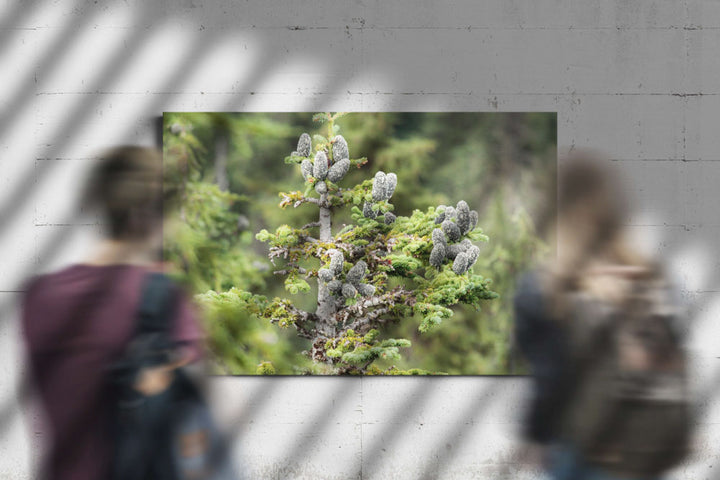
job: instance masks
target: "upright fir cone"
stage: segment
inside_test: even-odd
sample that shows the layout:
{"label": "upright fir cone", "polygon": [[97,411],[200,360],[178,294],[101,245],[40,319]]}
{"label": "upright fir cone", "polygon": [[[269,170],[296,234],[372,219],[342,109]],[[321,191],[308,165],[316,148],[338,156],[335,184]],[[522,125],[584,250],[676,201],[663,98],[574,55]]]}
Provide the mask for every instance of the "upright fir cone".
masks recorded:
{"label": "upright fir cone", "polygon": [[312,162],[308,159],[304,159],[301,163],[301,171],[304,179],[307,181],[309,177],[313,176],[313,166]]}
{"label": "upright fir cone", "polygon": [[315,185],[315,189],[318,194],[322,195],[327,193],[328,192],[328,188],[326,182],[321,180],[322,181],[318,181]]}
{"label": "upright fir cone", "polygon": [[435,228],[432,232],[432,241],[434,245],[442,244],[443,246],[447,246],[447,243],[445,235],[442,229],[438,228]]}
{"label": "upright fir cone", "polygon": [[316,179],[320,180],[324,180],[326,178],[328,171],[328,160],[326,155],[324,151],[319,151],[315,156],[314,160],[313,169],[313,175]]}
{"label": "upright fir cone", "polygon": [[300,136],[297,147],[297,151],[300,156],[308,157],[311,155],[312,147],[311,138],[309,134],[304,133]]}
{"label": "upright fir cone", "polygon": [[375,293],[376,289],[373,285],[361,283],[357,286],[357,290],[362,296],[367,297],[371,296]]}
{"label": "upright fir cone", "polygon": [[456,257],[453,263],[452,269],[455,274],[460,275],[464,274],[470,267],[469,258],[468,254],[465,252],[460,252]]}
{"label": "upright fir cone", "polygon": [[348,171],[350,166],[350,160],[346,158],[340,160],[330,167],[328,174],[327,179],[334,183],[336,183],[342,179]]}
{"label": "upright fir cone", "polygon": [[386,174],[382,171],[378,171],[375,176],[373,181],[372,194],[372,198],[374,202],[380,201],[385,199]]}
{"label": "upright fir cone", "polygon": [[396,174],[391,172],[386,175],[385,192],[385,199],[389,200],[392,196],[396,188],[397,184],[397,178]]}
{"label": "upright fir cone", "polygon": [[465,246],[460,243],[456,244],[448,245],[447,250],[447,258],[454,260],[457,256],[458,254],[466,251],[467,249]]}
{"label": "upright fir cone", "polygon": [[373,204],[369,202],[364,202],[363,207],[363,215],[367,218],[374,219],[377,217],[377,213],[372,208]]}
{"label": "upright fir cone", "polygon": [[343,284],[340,280],[332,280],[327,283],[327,287],[330,292],[334,294],[339,294],[341,291]]}
{"label": "upright fir cone", "polygon": [[452,219],[455,215],[455,211],[454,207],[450,206],[447,206],[445,210],[445,220],[452,220]]}
{"label": "upright fir cone", "polygon": [[446,234],[448,239],[452,242],[457,242],[461,237],[461,233],[460,229],[456,223],[447,219],[441,224],[443,232]]}
{"label": "upright fir cone", "polygon": [[333,162],[337,163],[339,161],[345,159],[349,159],[349,152],[348,145],[346,141],[342,135],[336,135],[332,142]]}
{"label": "upright fir cone", "polygon": [[471,211],[470,212],[470,226],[469,231],[471,231],[477,226],[478,222],[478,212],[474,210],[473,210]]}
{"label": "upright fir cone", "polygon": [[327,283],[331,281],[334,277],[333,273],[328,269],[326,268],[322,268],[318,270],[318,276],[323,282]]}
{"label": "upright fir cone", "polygon": [[433,248],[430,255],[429,259],[429,263],[433,266],[437,268],[441,268],[445,260],[446,256],[446,248],[444,244],[438,243]]}
{"label": "upright fir cone", "polygon": [[463,235],[469,231],[470,223],[470,210],[468,204],[463,200],[458,202],[456,210],[457,220],[457,224],[460,230]]}
{"label": "upright fir cone", "polygon": [[468,268],[472,267],[476,262],[478,260],[480,251],[479,247],[472,245],[466,252],[469,258],[469,266]]}
{"label": "upright fir cone", "polygon": [[359,260],[348,272],[346,275],[346,281],[353,284],[359,284],[364,278],[366,274],[367,270],[367,264],[363,260]]}
{"label": "upright fir cone", "polygon": [[337,276],[341,274],[343,270],[344,256],[342,252],[338,250],[333,249],[328,251],[328,255],[330,256],[330,263],[329,268],[333,275]]}
{"label": "upright fir cone", "polygon": [[445,219],[446,215],[445,211],[446,207],[443,205],[439,205],[436,211],[440,211],[439,212],[435,219],[434,223],[437,224],[441,224]]}
{"label": "upright fir cone", "polygon": [[347,298],[351,298],[353,297],[357,294],[357,290],[356,289],[353,285],[349,283],[346,283],[342,285],[342,295]]}

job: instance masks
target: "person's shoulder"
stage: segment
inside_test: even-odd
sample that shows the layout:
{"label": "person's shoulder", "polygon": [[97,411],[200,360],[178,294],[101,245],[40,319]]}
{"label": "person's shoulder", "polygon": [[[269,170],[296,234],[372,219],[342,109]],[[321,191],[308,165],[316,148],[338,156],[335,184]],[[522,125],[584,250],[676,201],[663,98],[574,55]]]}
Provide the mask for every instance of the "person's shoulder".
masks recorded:
{"label": "person's shoulder", "polygon": [[34,296],[48,287],[60,283],[62,283],[77,270],[78,265],[71,265],[54,271],[42,273],[36,273],[25,280],[22,287],[25,297]]}
{"label": "person's shoulder", "polygon": [[76,263],[54,271],[34,275],[26,280],[22,289],[26,298],[34,298],[45,295],[47,293],[66,295],[79,294],[95,285],[106,283],[116,285],[131,286],[138,282],[151,270],[147,267],[140,265],[115,264],[109,265],[99,265]]}

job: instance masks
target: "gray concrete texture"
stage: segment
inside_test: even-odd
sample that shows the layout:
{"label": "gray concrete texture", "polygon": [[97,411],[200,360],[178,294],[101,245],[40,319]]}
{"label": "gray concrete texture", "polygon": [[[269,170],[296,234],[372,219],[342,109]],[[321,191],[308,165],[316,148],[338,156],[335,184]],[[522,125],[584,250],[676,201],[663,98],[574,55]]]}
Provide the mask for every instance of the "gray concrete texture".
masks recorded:
{"label": "gray concrete texture", "polygon": [[[154,144],[153,121],[165,111],[557,111],[560,151],[589,146],[606,151],[628,186],[638,209],[628,213],[627,223],[638,240],[667,261],[694,316],[690,334],[694,386],[703,399],[696,453],[673,478],[693,480],[718,477],[719,422],[717,320],[720,309],[720,266],[715,251],[720,239],[717,187],[720,173],[720,2],[708,0],[660,1],[497,0],[489,1],[250,1],[222,0],[140,1],[0,1],[0,16],[0,270],[0,478],[29,479],[39,440],[18,386],[24,370],[17,321],[23,278],[81,259],[102,228],[93,218],[77,218],[72,207],[83,177],[101,149],[119,143]],[[233,431],[235,457],[252,479],[395,479],[542,478],[518,446],[519,415],[529,386],[526,378],[216,378],[211,385],[221,423]]]}

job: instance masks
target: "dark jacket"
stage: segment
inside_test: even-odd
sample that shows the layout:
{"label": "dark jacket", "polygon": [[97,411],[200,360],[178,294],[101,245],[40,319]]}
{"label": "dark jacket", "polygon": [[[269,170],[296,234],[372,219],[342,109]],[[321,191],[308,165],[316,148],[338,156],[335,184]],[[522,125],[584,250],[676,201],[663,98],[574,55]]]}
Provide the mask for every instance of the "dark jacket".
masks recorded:
{"label": "dark jacket", "polygon": [[539,272],[532,271],[527,273],[520,279],[514,300],[515,320],[515,335],[517,344],[530,365],[533,378],[533,389],[525,419],[524,434],[527,440],[538,443],[547,444],[558,440],[561,417],[568,396],[567,392],[570,384],[572,375],[567,334],[556,320],[548,315],[548,302],[540,286]]}

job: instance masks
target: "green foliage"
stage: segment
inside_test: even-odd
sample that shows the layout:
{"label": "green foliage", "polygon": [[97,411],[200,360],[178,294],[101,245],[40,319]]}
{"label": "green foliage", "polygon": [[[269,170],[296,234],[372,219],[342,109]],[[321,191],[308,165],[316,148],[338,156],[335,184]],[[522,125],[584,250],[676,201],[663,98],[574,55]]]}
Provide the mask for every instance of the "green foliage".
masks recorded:
{"label": "green foliage", "polygon": [[[553,175],[545,160],[554,158],[554,125],[546,114],[361,114],[320,114],[311,119],[302,114],[166,114],[165,152],[177,166],[167,184],[181,196],[178,234],[168,235],[168,258],[184,271],[206,309],[209,339],[222,371],[229,373],[323,373],[378,374],[499,373],[519,371],[512,361],[510,304],[515,276],[544,251],[523,205],[535,205],[545,177]],[[243,197],[223,192],[211,183],[214,143],[218,129],[231,138],[228,160],[229,192],[242,192]],[[458,227],[446,226],[447,250],[436,267],[430,263],[436,219],[445,210],[440,205],[454,205],[460,199],[478,210],[472,218],[461,202],[449,220]],[[317,227],[319,202],[325,202],[331,213],[333,228],[330,238],[320,239]],[[343,252],[340,272],[318,280],[320,268],[329,268],[328,250]],[[316,310],[322,288],[330,288],[331,316]],[[240,214],[247,215],[251,228],[230,236]],[[362,261],[368,270],[360,282],[350,271]],[[325,155],[326,168],[313,168],[318,151]],[[361,152],[368,157],[348,158],[349,166],[338,163],[346,155]],[[467,254],[453,272],[460,252]],[[309,143],[298,139],[307,131]],[[257,254],[268,254],[269,263]]]}
{"label": "green foliage", "polygon": [[274,247],[285,248],[294,246],[298,244],[300,240],[300,237],[307,234],[307,232],[301,230],[297,230],[287,225],[282,225],[277,228],[274,234],[269,233],[267,230],[263,229],[256,235],[256,239],[262,242],[267,243]]}
{"label": "green foliage", "polygon": [[276,371],[274,365],[271,363],[273,362],[266,361],[262,362],[258,365],[255,373],[259,375],[275,375]]}
{"label": "green foliage", "polygon": [[244,217],[233,211],[231,207],[243,200],[242,196],[219,190],[216,185],[202,182],[187,182],[184,187],[181,203],[181,213],[168,221],[164,237],[165,243],[164,247],[166,258],[182,269],[185,279],[194,291],[204,291],[210,289],[221,290],[235,286],[246,288],[264,287],[265,282],[257,267],[266,263],[261,257],[246,253],[253,236],[242,223]]}
{"label": "green foliage", "polygon": [[[373,178],[341,193],[339,189],[327,190],[324,183],[315,185],[315,191],[281,193],[281,207],[313,202],[320,210],[320,222],[314,225],[321,226],[323,215],[330,216],[332,206],[352,205],[351,212],[358,225],[345,227],[332,239],[327,231],[318,239],[312,238],[307,230],[297,230],[283,224],[272,234],[263,229],[256,238],[270,245],[270,259],[283,257],[291,268],[286,269],[285,289],[293,294],[310,291],[310,285],[299,275],[307,271],[298,265],[300,260],[315,257],[325,263],[328,253],[331,261],[317,271],[319,279],[318,308],[313,317],[311,312],[288,314],[286,303],[281,303],[284,312],[270,315],[280,326],[293,324],[316,345],[324,338],[324,349],[316,347],[312,355],[315,360],[335,365],[338,373],[365,373],[376,359],[399,360],[401,347],[409,347],[410,341],[403,339],[376,340],[378,329],[390,320],[399,321],[405,316],[417,313],[423,317],[418,327],[421,332],[426,332],[454,314],[449,306],[464,303],[478,307],[481,300],[490,300],[497,297],[482,277],[463,275],[478,259],[477,246],[472,256],[466,256],[462,269],[457,268],[458,259],[465,255],[465,250],[459,254],[452,271],[446,269],[438,274],[428,274],[431,236],[438,218],[433,208],[426,215],[416,209],[410,218],[389,213],[394,209],[391,199],[398,184],[397,174],[379,171]],[[309,162],[301,165],[303,177],[310,184],[316,179],[324,179],[339,162],[344,162],[348,148],[343,137],[332,137],[338,130],[334,115],[316,117],[326,123],[329,136],[313,134],[314,148],[307,145],[308,134],[303,133],[298,142],[298,150],[315,152],[311,177]],[[471,225],[468,203],[460,201],[457,208],[457,217],[447,214],[442,226],[451,225],[450,241],[458,242],[476,228],[477,212]],[[331,150],[343,159],[329,159],[326,154]],[[345,274],[343,264],[347,259],[351,266]],[[363,211],[355,206],[364,201]],[[390,283],[391,278],[405,281]]]}
{"label": "green foliage", "polygon": [[345,364],[342,368],[342,373],[359,374],[365,373],[368,367],[374,360],[381,358],[395,360],[400,358],[399,348],[409,348],[411,345],[410,341],[403,339],[391,339],[379,340],[379,330],[373,329],[361,336],[349,328],[338,337],[327,340],[325,344],[326,354],[329,358],[338,359]]}
{"label": "green foliage", "polygon": [[304,279],[300,278],[297,274],[293,273],[288,276],[285,280],[285,287],[288,292],[292,294],[297,294],[301,292],[306,293],[310,291],[310,286]]}

